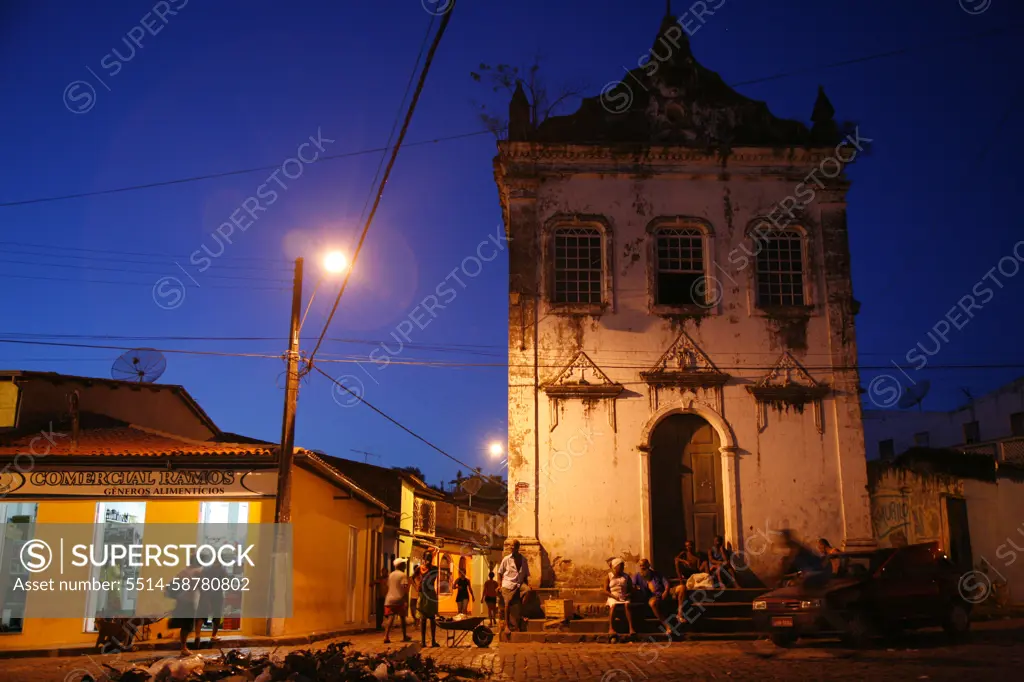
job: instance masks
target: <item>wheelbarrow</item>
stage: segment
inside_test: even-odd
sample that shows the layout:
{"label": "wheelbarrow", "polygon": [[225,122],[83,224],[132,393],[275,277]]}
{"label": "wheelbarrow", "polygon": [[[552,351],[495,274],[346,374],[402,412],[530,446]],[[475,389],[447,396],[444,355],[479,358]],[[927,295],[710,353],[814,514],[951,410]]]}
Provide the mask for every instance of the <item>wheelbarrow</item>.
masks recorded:
{"label": "wheelbarrow", "polygon": [[445,631],[446,637],[446,646],[451,647],[459,647],[467,635],[471,635],[473,644],[483,649],[490,645],[494,637],[493,631],[483,623],[487,617],[474,617],[460,620],[447,619],[443,620],[438,617],[437,622],[438,627]]}
{"label": "wheelbarrow", "polygon": [[134,648],[135,640],[141,631],[147,632],[150,625],[160,621],[163,618],[96,618],[95,622],[98,634],[95,647],[103,649],[105,653],[109,651],[130,651]]}

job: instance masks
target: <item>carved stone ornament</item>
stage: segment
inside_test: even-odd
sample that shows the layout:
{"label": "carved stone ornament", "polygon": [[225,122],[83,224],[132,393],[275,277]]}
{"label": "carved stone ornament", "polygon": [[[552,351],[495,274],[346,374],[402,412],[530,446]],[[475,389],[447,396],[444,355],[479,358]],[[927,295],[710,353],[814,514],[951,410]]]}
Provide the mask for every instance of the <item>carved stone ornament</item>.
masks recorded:
{"label": "carved stone ornament", "polygon": [[542,386],[542,390],[548,395],[551,409],[551,431],[558,426],[558,413],[559,401],[565,399],[577,399],[586,401],[609,400],[609,423],[614,432],[617,428],[615,400],[624,390],[623,385],[611,381],[607,376],[583,351],[579,351],[569,364],[553,379]]}
{"label": "carved stone ornament", "polygon": [[779,410],[787,410],[791,407],[802,413],[805,406],[809,403],[813,404],[816,428],[820,434],[824,434],[823,411],[822,399],[831,391],[830,387],[819,384],[787,351],[779,359],[771,371],[756,384],[746,388],[757,400],[758,431],[764,431],[767,425],[767,410],[769,406]]}
{"label": "carved stone ornament", "polygon": [[723,405],[722,387],[729,381],[730,375],[721,372],[714,364],[707,354],[683,331],[650,371],[641,372],[641,377],[648,385],[648,392],[652,411],[659,410],[660,390],[667,388],[677,388],[681,390],[684,402],[687,400],[701,402],[721,414]]}

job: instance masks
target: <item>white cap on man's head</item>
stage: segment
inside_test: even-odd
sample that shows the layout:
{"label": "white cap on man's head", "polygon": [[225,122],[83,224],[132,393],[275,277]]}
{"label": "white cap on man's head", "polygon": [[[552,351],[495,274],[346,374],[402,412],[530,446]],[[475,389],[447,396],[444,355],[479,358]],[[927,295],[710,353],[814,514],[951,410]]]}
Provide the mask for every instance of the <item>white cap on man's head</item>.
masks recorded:
{"label": "white cap on man's head", "polygon": [[407,559],[403,558],[399,558],[394,560],[394,565],[397,567],[406,565],[407,561]]}
{"label": "white cap on man's head", "polygon": [[624,565],[624,560],[620,558],[616,558],[611,561],[611,567],[614,568],[620,565]]}

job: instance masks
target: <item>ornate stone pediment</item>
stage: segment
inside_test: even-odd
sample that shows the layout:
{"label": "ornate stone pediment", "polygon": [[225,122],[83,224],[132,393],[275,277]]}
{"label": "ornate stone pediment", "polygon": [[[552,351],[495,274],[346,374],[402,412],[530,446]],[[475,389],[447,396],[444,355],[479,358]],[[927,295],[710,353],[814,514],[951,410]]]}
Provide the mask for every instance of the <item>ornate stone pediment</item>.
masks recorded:
{"label": "ornate stone pediment", "polygon": [[760,431],[766,427],[766,408],[770,406],[780,410],[787,410],[791,407],[802,413],[805,406],[809,403],[813,403],[815,407],[815,419],[819,432],[823,432],[822,399],[832,390],[827,385],[819,384],[793,357],[790,353],[786,352],[779,359],[771,370],[756,384],[746,388],[758,401],[758,422]]}
{"label": "ornate stone pediment", "polygon": [[641,373],[641,378],[650,385],[666,385],[690,388],[709,388],[724,385],[730,379],[729,375],[721,372],[714,364],[707,354],[683,331],[676,340],[662,356],[652,369]]}
{"label": "ornate stone pediment", "polygon": [[581,350],[566,367],[552,380],[543,385],[542,389],[550,396],[561,398],[575,398],[588,399],[613,398],[619,395],[624,389],[623,385],[612,382],[607,375]]}
{"label": "ornate stone pediment", "polygon": [[612,428],[616,429],[615,414],[615,399],[624,391],[624,386],[614,382],[593,362],[585,352],[579,351],[569,363],[556,377],[542,385],[542,389],[549,397],[552,410],[551,431],[558,425],[558,404],[560,400],[567,399],[592,400],[609,400],[609,421]]}
{"label": "ornate stone pediment", "polygon": [[641,378],[649,385],[649,397],[652,411],[657,411],[659,407],[661,390],[668,388],[679,389],[684,404],[688,401],[697,401],[720,413],[723,407],[722,388],[729,380],[730,376],[720,371],[701,348],[683,331],[663,355],[652,369],[641,373]]}

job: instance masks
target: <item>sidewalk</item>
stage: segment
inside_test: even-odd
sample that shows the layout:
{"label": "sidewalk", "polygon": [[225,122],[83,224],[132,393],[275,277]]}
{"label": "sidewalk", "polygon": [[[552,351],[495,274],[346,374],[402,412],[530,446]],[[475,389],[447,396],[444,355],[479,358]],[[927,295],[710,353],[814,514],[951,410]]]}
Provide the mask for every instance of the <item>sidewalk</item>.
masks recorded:
{"label": "sidewalk", "polygon": [[[375,633],[375,629],[362,627],[357,629],[324,631],[275,637],[267,636],[221,636],[215,646],[210,643],[208,638],[204,639],[198,651],[223,650],[242,648],[293,646],[309,645],[319,641],[351,635]],[[43,647],[20,649],[0,650],[0,659],[29,658],[46,657],[53,658],[102,653],[92,644],[76,643]],[[177,651],[180,645],[176,637],[135,642],[130,653],[152,651]],[[112,649],[106,653],[118,653]]]}

